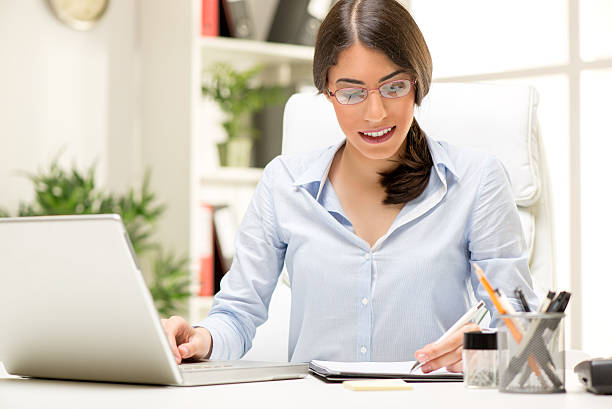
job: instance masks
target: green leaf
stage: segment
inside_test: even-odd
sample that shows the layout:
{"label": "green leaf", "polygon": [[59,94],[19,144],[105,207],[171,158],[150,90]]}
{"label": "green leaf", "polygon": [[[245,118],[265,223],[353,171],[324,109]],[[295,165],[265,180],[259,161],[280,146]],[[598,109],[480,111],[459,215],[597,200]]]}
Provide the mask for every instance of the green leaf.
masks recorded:
{"label": "green leaf", "polygon": [[[152,294],[161,315],[171,315],[183,310],[185,299],[190,296],[188,262],[186,258],[179,258],[163,251],[158,244],[151,240],[158,220],[165,211],[166,206],[157,202],[157,195],[150,189],[151,171],[146,172],[141,185],[138,189],[131,188],[123,194],[116,194],[97,189],[95,183],[95,164],[83,171],[79,170],[75,165],[68,169],[62,168],[59,164],[59,153],[51,162],[47,168],[42,168],[33,173],[17,172],[32,183],[34,191],[33,203],[19,202],[17,213],[19,217],[70,214],[103,214],[116,213],[121,215],[135,251],[139,258],[150,254],[154,258],[150,284]],[[0,217],[9,217],[9,212],[0,207]]]}
{"label": "green leaf", "polygon": [[154,261],[153,270],[153,278],[149,286],[151,293],[154,297],[157,308],[161,316],[168,316],[176,314],[180,309],[180,304],[190,296],[189,287],[190,282],[189,278],[190,274],[187,268],[188,264],[188,259],[184,257],[177,257],[170,252],[166,253],[160,251]]}
{"label": "green leaf", "polygon": [[256,80],[263,67],[258,65],[244,71],[238,71],[226,63],[218,63],[211,66],[208,71],[210,75],[207,81],[202,84],[202,94],[213,99],[229,117],[222,123],[229,139],[245,135],[254,139],[258,136],[255,128],[246,125],[245,117],[249,117],[254,113],[271,104],[280,103],[285,97],[286,91],[285,87],[256,85]]}

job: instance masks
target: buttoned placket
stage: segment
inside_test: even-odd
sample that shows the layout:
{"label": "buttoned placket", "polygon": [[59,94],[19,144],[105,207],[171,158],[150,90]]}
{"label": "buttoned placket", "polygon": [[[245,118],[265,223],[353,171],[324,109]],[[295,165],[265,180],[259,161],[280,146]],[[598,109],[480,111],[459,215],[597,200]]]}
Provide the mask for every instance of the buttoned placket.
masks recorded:
{"label": "buttoned placket", "polygon": [[375,261],[375,254],[369,247],[364,251],[358,279],[359,285],[359,292],[356,296],[355,300],[357,304],[358,314],[358,318],[357,351],[357,360],[370,361],[371,359],[372,319],[372,306],[370,300],[372,293],[372,283],[373,265]]}

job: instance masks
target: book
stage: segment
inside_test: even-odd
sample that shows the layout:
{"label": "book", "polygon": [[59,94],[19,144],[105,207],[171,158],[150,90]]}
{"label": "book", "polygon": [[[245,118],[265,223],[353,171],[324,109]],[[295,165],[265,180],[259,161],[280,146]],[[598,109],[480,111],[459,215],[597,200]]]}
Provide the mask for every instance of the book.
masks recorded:
{"label": "book", "polygon": [[214,260],[213,248],[214,244],[213,239],[213,207],[206,203],[201,203],[198,210],[199,225],[198,262],[198,275],[199,285],[198,296],[210,296],[214,295],[215,287]]}
{"label": "book", "polygon": [[225,270],[223,273],[227,272],[235,254],[234,242],[237,231],[237,224],[231,208],[227,205],[214,206],[213,216],[214,230],[216,235],[219,255],[223,262]]}
{"label": "book", "polygon": [[220,289],[220,284],[221,280],[229,268],[226,261],[223,257],[221,252],[221,248],[218,237],[216,229],[213,224],[213,265],[214,287],[214,293],[216,294]]}
{"label": "book", "polygon": [[444,368],[425,374],[419,369],[412,372],[411,369],[416,361],[390,362],[342,362],[334,361],[312,360],[309,365],[311,373],[330,382],[338,382],[355,379],[366,378],[394,378],[417,382],[447,382],[462,381],[464,376],[460,373],[449,372]]}
{"label": "book", "polygon": [[313,46],[315,42],[317,32],[322,21],[333,3],[333,0],[293,0],[291,1],[279,1],[268,36],[268,41],[293,44]]}
{"label": "book", "polygon": [[255,37],[255,32],[254,25],[249,6],[246,0],[222,0],[221,5],[223,9],[223,15],[229,32],[229,36],[239,38],[246,38],[251,39]]}
{"label": "book", "polygon": [[219,4],[218,0],[202,0],[201,31],[201,36],[219,36]]}

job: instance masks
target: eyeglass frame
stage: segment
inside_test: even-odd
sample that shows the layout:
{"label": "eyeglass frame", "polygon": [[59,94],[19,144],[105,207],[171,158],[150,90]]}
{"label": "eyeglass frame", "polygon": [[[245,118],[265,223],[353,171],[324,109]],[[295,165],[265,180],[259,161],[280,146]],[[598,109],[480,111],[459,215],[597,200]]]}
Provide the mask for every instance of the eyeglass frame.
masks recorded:
{"label": "eyeglass frame", "polygon": [[[412,87],[416,87],[417,81],[415,80],[391,80],[381,84],[378,88],[369,89],[361,87],[347,87],[338,89],[333,93],[328,87],[327,91],[329,96],[335,98],[337,102],[341,105],[357,105],[366,101],[371,91],[378,91],[382,98],[389,99],[396,99],[404,97],[408,95],[409,93],[405,95],[398,97],[386,97],[380,92],[380,88],[388,84],[395,82],[399,82],[408,81]],[[340,91],[344,90],[348,90],[350,89],[357,89],[366,91],[366,95],[363,100],[353,104],[344,104],[340,102],[336,94]]]}

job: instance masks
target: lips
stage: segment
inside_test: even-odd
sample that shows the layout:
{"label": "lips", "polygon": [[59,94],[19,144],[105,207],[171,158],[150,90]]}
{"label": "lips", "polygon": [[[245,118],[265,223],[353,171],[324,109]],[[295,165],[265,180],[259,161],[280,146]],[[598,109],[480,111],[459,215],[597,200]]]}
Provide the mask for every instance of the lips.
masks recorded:
{"label": "lips", "polygon": [[359,132],[362,139],[368,143],[372,143],[372,144],[385,142],[391,138],[396,130],[396,125],[391,127],[381,128],[380,129],[364,132]]}

